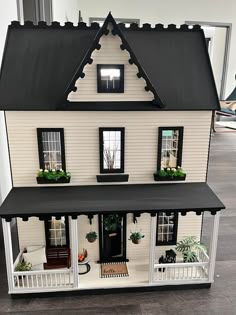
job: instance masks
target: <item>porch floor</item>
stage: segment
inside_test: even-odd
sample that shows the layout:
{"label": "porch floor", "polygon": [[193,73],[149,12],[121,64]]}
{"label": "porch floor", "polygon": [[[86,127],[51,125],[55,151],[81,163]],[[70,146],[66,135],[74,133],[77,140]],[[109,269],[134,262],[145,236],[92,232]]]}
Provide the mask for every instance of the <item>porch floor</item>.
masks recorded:
{"label": "porch floor", "polygon": [[[100,278],[100,271],[101,265],[97,263],[93,262],[90,263],[91,268],[90,272],[84,275],[79,275],[79,287],[82,289],[100,288],[119,287],[123,287],[131,285],[134,286],[143,286],[148,285],[149,267],[148,262],[144,261],[137,263],[137,261],[132,262],[127,262],[127,265],[129,276],[123,277],[118,277]],[[83,271],[82,269],[81,267],[81,271]]]}

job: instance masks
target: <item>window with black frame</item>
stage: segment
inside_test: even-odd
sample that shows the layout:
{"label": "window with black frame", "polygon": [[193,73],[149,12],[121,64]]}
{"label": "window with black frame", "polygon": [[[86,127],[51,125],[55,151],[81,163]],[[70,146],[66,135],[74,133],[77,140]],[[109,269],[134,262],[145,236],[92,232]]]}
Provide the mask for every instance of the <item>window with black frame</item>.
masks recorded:
{"label": "window with black frame", "polygon": [[177,241],[177,237],[178,217],[178,213],[172,212],[167,214],[164,212],[159,212],[157,216],[157,226],[156,241],[156,245],[175,245]]}
{"label": "window with black frame", "polygon": [[183,127],[159,127],[158,151],[158,154],[157,169],[168,168],[176,168],[181,166],[182,162],[182,158],[183,136]]}
{"label": "window with black frame", "polygon": [[124,136],[125,128],[99,128],[99,132],[100,154],[100,173],[124,173]]}
{"label": "window with black frame", "polygon": [[65,171],[65,160],[64,137],[64,130],[61,128],[37,128],[38,144],[40,169],[54,170],[52,169],[58,170],[62,169]]}
{"label": "window with black frame", "polygon": [[45,227],[46,241],[47,247],[65,247],[69,246],[69,237],[68,222],[68,218],[64,216],[60,218],[62,219],[56,219],[56,217],[52,217],[48,220],[45,221]]}
{"label": "window with black frame", "polygon": [[97,64],[97,92],[100,93],[123,93],[124,91],[124,65],[103,65],[99,64],[98,66]]}

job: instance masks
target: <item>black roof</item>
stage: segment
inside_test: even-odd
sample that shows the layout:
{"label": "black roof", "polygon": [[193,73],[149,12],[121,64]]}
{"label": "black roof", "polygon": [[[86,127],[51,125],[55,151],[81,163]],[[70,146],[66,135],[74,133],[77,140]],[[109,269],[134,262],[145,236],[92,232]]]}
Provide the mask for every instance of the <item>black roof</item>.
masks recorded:
{"label": "black roof", "polygon": [[8,195],[0,208],[0,217],[5,218],[9,220],[13,217],[21,217],[24,219],[34,216],[42,218],[52,215],[58,216],[65,215],[70,215],[75,216],[83,214],[87,215],[91,214],[106,213],[134,213],[147,212],[155,215],[159,211],[176,211],[180,212],[184,215],[189,211],[194,211],[198,214],[207,210],[214,214],[225,207],[206,183],[179,183],[177,184],[147,184],[125,185],[68,186],[64,187],[21,187],[13,188]]}
{"label": "black roof", "polygon": [[[63,26],[56,22],[49,25],[41,21],[37,26],[30,22],[21,25],[17,22],[12,22],[8,29],[0,77],[0,109],[11,110],[67,110],[72,110],[72,106],[67,106],[67,96],[74,88],[76,80],[83,75],[83,68],[88,62],[92,62],[91,55],[94,49],[99,49],[99,40],[102,35],[107,33],[107,27],[108,23],[113,23],[113,33],[121,37],[122,42],[121,49],[127,49],[130,55],[130,63],[135,63],[138,68],[138,76],[143,77],[146,82],[146,89],[152,91],[156,108],[160,110],[216,110],[220,108],[218,98],[203,32],[197,25],[190,29],[186,24],[178,28],[172,24],[165,28],[158,23],[155,28],[151,28],[149,24],[145,24],[141,28],[135,24],[127,28],[121,24],[117,25],[110,13],[102,27],[95,23],[87,27],[85,23],[80,23],[76,26],[68,22]],[[146,102],[150,109],[152,102]],[[78,105],[74,110],[80,110]]]}

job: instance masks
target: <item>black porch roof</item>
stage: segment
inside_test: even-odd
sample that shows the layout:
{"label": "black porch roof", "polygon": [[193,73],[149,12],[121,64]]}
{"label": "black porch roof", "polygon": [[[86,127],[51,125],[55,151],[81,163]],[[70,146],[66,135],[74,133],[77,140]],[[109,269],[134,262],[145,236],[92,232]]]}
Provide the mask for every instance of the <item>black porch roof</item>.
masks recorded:
{"label": "black porch roof", "polygon": [[177,211],[182,213],[183,215],[190,211],[195,211],[198,215],[203,211],[209,211],[213,214],[225,207],[206,183],[181,183],[176,184],[152,184],[118,185],[75,186],[51,187],[21,187],[12,189],[3,203],[0,208],[0,217],[5,218],[9,220],[14,217],[21,217],[24,219],[34,216],[42,218],[52,215],[58,216],[65,215],[71,215],[74,217],[82,214],[89,215],[101,213],[138,213],[147,212],[153,214],[159,211]]}

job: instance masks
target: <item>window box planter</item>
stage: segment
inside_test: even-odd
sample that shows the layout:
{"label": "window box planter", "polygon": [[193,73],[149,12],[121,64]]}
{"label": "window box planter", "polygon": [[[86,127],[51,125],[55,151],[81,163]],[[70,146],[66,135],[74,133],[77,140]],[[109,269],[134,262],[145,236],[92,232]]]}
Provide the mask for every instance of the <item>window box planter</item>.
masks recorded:
{"label": "window box planter", "polygon": [[42,177],[36,177],[37,183],[40,184],[55,184],[70,183],[70,177],[66,178],[60,178],[57,180],[53,179],[49,179]]}
{"label": "window box planter", "polygon": [[111,174],[107,175],[108,174],[104,175],[98,175],[96,176],[97,180],[97,182],[128,182],[129,176],[128,174]]}
{"label": "window box planter", "polygon": [[186,174],[180,177],[166,176],[161,176],[157,174],[153,174],[155,182],[156,181],[184,181],[186,178]]}

